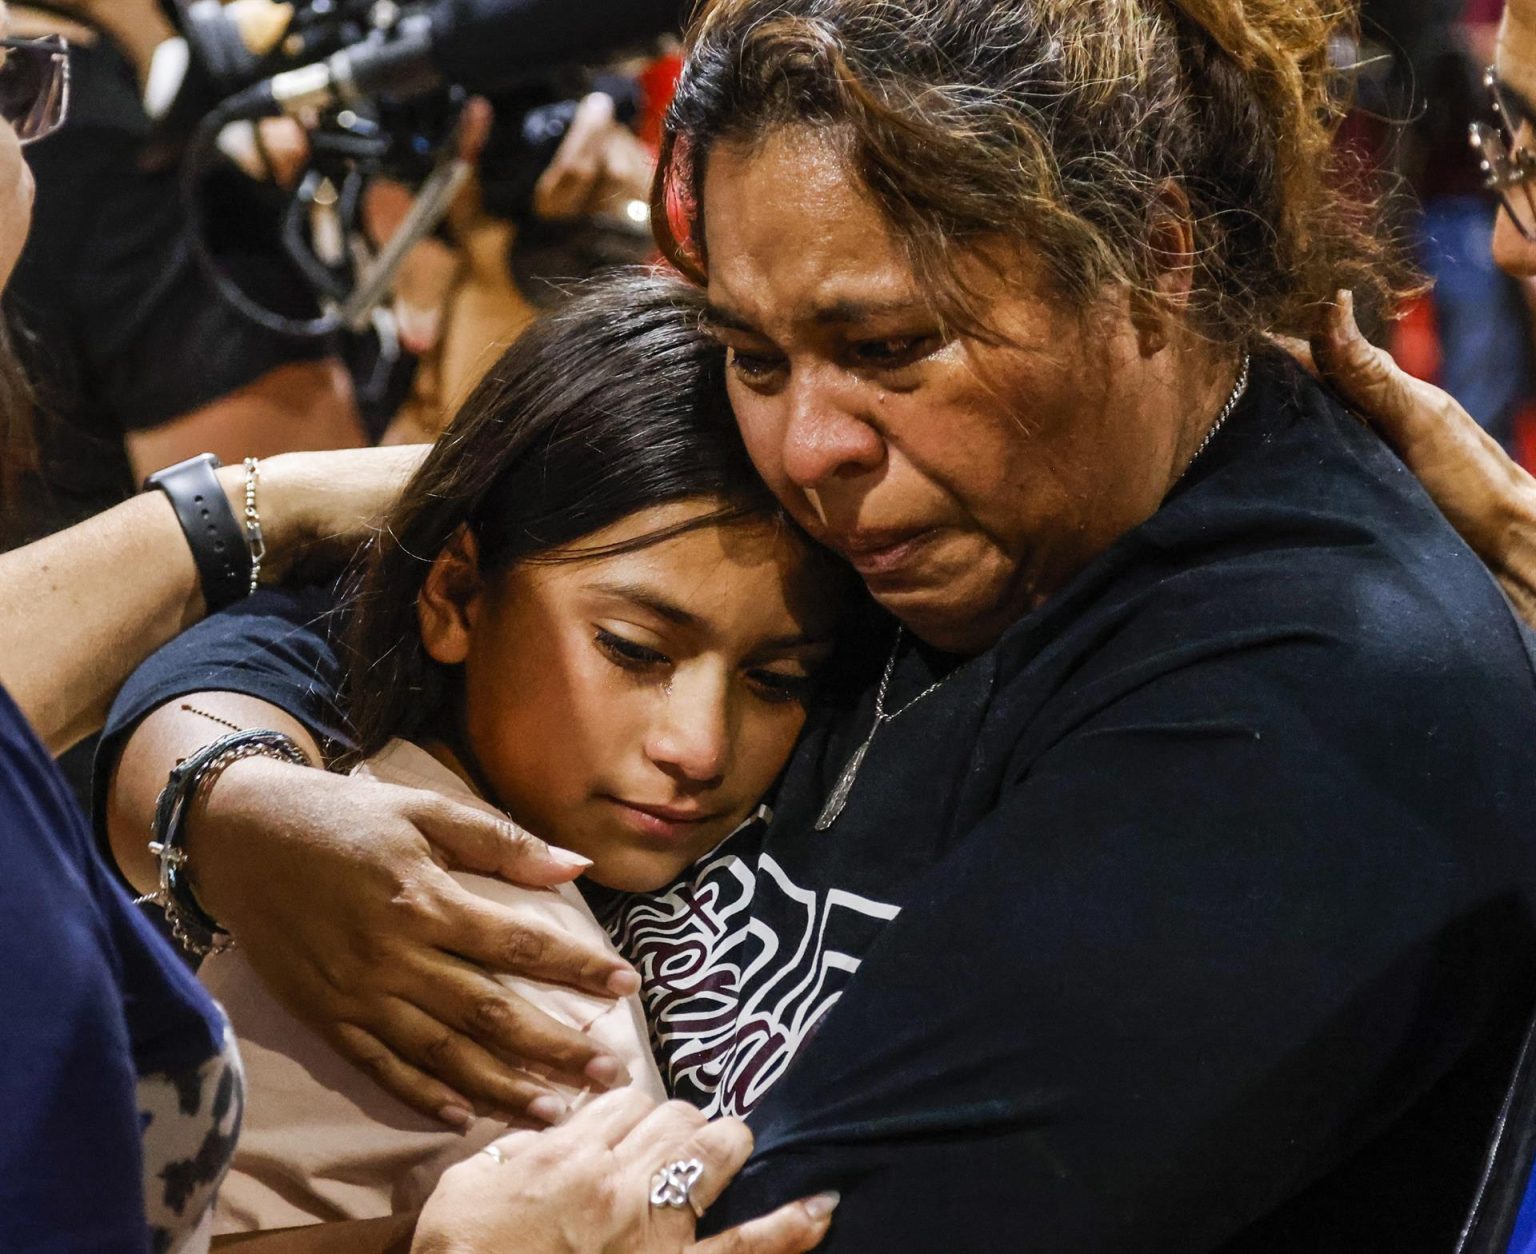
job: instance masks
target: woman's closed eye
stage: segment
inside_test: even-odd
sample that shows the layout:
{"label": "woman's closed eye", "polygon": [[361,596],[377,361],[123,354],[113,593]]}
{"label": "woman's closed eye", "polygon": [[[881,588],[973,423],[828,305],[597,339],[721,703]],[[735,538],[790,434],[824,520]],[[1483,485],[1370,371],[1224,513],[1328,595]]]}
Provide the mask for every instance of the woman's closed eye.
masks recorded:
{"label": "woman's closed eye", "polygon": [[782,356],[766,351],[729,347],[728,352],[728,368],[740,379],[750,385],[761,385],[771,382],[784,365]]}
{"label": "woman's closed eye", "polygon": [[938,349],[944,340],[937,334],[916,335],[857,341],[850,344],[846,352],[851,364],[857,369],[877,371],[896,371],[915,364]]}
{"label": "woman's closed eye", "polygon": [[810,698],[815,684],[815,676],[799,671],[790,671],[766,667],[756,667],[747,672],[747,679],[761,699],[774,703],[786,703],[805,702]]}

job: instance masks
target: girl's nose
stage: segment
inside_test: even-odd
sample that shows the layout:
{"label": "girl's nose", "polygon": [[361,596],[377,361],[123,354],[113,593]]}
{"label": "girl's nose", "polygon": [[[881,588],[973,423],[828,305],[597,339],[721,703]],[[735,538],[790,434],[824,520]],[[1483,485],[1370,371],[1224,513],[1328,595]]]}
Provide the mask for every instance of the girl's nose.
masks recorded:
{"label": "girl's nose", "polygon": [[647,740],[647,757],[667,774],[695,786],[717,784],[724,778],[729,765],[730,747],[728,696],[725,684],[709,676],[686,677],[679,675],[674,680],[661,704]]}

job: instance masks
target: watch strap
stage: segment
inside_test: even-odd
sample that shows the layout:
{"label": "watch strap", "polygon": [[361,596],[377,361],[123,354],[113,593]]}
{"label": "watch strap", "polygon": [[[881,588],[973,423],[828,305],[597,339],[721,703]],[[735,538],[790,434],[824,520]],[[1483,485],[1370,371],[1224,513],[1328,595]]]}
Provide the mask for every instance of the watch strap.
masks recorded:
{"label": "watch strap", "polygon": [[144,488],[162,490],[174,508],[196,564],[206,606],[210,613],[240,600],[249,593],[251,557],[243,531],[214,473],[222,465],[214,454],[204,453],[156,472],[146,479]]}

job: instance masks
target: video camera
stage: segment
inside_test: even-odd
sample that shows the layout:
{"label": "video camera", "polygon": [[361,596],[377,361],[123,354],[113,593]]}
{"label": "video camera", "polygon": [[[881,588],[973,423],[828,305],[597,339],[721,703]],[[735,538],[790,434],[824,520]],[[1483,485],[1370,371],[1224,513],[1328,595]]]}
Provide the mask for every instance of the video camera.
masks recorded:
{"label": "video camera", "polygon": [[[254,321],[288,335],[313,336],[367,328],[409,247],[435,230],[471,170],[457,153],[457,125],[470,94],[489,97],[497,120],[478,166],[487,209],[522,224],[530,223],[533,186],[554,155],[586,90],[603,90],[615,98],[615,116],[627,122],[640,107],[639,89],[631,79],[589,76],[580,65],[622,43],[664,32],[668,7],[649,0],[590,0],[573,12],[571,0],[230,0],[167,0],[180,36],[157,51],[145,97],[163,150],[177,151],[193,250],[223,298]],[[313,289],[322,311],[318,318],[295,319],[262,306],[225,273],[208,246],[200,190],[226,128],[281,114],[298,120],[307,136],[308,161],[289,197],[281,232],[284,250]],[[377,177],[389,177],[416,190],[412,209],[393,237],[376,251],[360,220],[364,190]],[[629,230],[643,239],[647,225],[637,221]]]}

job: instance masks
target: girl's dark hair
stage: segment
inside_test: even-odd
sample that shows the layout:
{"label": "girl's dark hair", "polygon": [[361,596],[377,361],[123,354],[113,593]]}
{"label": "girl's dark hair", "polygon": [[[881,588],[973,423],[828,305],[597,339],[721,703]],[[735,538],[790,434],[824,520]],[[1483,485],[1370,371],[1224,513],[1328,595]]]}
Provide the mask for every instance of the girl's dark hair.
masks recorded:
{"label": "girl's dark hair", "polygon": [[[576,560],[632,551],[696,528],[752,518],[783,518],[777,502],[755,473],[739,437],[725,394],[722,351],[699,331],[703,294],[673,275],[630,271],[595,280],[570,302],[525,330],[475,389],[425,460],[366,551],[354,601],[346,693],[359,756],[374,752],[393,736],[412,736],[440,716],[452,694],[452,670],[433,661],[421,645],[415,603],[433,562],[459,526],[466,523],[477,540],[481,572],[490,573],[521,562]],[[697,498],[714,498],[720,506],[688,521],[617,546],[567,548],[637,510]]]}
{"label": "girl's dark hair", "polygon": [[668,116],[652,209],[660,244],[670,260],[699,281],[705,271],[703,177],[711,150],[722,143],[750,152],[777,131],[811,128],[838,145],[848,169],[876,203],[939,312],[956,328],[985,335],[985,299],[969,286],[958,262],[978,246],[998,241],[1026,246],[1044,261],[1056,292],[1082,310],[1107,286],[1122,286],[1156,300],[1164,258],[1156,226],[1171,213],[1187,216],[1196,237],[1191,313],[1210,338],[1240,345],[1271,331],[1305,335],[1338,287],[1354,287],[1361,308],[1389,306],[1415,282],[1387,241],[1334,139],[1346,102],[1329,64],[1330,41],[1353,30],[1356,12],[1345,0],[704,0],[690,28],[685,66]]}

